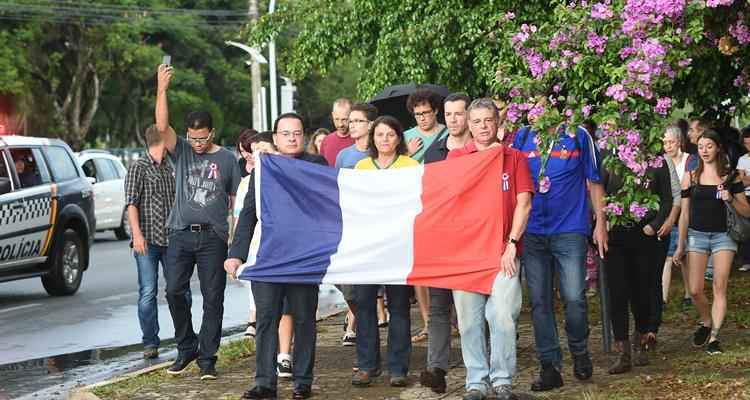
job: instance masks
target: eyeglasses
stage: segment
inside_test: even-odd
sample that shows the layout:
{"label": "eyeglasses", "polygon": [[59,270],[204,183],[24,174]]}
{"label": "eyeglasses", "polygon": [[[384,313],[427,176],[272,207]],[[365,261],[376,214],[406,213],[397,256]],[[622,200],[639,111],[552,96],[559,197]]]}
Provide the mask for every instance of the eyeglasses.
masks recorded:
{"label": "eyeglasses", "polygon": [[368,120],[355,119],[353,120],[349,120],[349,123],[350,125],[355,124],[362,124],[371,122]]}
{"label": "eyeglasses", "polygon": [[434,110],[429,110],[431,111],[417,112],[416,112],[413,114],[415,118],[424,118],[428,116],[434,112]]}
{"label": "eyeglasses", "polygon": [[186,139],[187,137],[188,142],[198,144],[205,144],[210,140],[213,135],[213,131],[206,137],[202,138],[198,138],[192,137],[186,134]]}
{"label": "eyeglasses", "polygon": [[300,130],[296,131],[284,131],[278,132],[279,135],[285,138],[298,137],[302,137],[304,134],[304,132]]}

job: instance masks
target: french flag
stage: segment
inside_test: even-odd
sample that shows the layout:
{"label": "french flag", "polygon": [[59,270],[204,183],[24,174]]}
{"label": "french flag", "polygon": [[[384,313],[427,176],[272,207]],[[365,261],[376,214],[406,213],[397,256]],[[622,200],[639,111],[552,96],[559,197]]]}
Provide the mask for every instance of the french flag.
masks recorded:
{"label": "french flag", "polygon": [[499,148],[417,167],[382,170],[335,169],[280,156],[261,155],[255,171],[256,208],[259,221],[256,227],[248,259],[240,275],[241,279],[276,283],[335,284],[382,284],[413,285],[462,290],[489,294],[496,275],[500,272],[500,258],[505,245],[500,233],[504,217],[501,192],[502,158]]}

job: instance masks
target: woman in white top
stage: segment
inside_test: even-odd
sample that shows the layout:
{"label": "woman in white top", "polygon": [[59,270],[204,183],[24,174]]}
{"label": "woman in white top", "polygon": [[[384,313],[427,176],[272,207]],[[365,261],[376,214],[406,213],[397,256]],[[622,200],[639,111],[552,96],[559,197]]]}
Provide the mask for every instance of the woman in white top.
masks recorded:
{"label": "woman in white top", "polygon": [[[679,127],[674,124],[670,124],[666,130],[663,138],[664,158],[670,160],[674,166],[680,183],[682,181],[686,168],[686,164],[689,154],[682,151],[682,133]],[[669,246],[662,276],[662,294],[664,303],[667,305],[672,274],[672,269],[673,263],[672,256],[677,247],[678,235],[679,237],[677,224],[674,224],[669,237]],[[682,272],[684,292],[682,302],[682,307],[688,307],[692,304],[688,288],[688,282],[687,263],[683,262],[680,266]]]}

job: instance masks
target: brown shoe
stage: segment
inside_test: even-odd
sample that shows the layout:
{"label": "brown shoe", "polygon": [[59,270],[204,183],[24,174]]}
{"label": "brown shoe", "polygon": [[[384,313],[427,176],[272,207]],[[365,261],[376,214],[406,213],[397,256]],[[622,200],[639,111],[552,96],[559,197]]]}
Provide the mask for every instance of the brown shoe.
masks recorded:
{"label": "brown shoe", "polygon": [[617,359],[613,365],[608,369],[608,374],[621,374],[629,371],[632,369],[631,356],[631,350],[629,340],[619,341],[616,344],[617,350],[619,354]]}
{"label": "brown shoe", "polygon": [[640,341],[634,343],[633,347],[634,351],[633,358],[633,365],[638,366],[645,366],[650,364],[650,363],[647,351],[648,335],[640,335]]}
{"label": "brown shoe", "polygon": [[146,359],[153,359],[158,358],[159,354],[158,348],[146,348],[143,352],[143,358]]}
{"label": "brown shoe", "polygon": [[353,374],[351,382],[352,386],[364,387],[369,386],[373,378],[380,376],[382,370],[378,369],[372,370],[374,371],[369,371],[359,370]]}
{"label": "brown shoe", "polygon": [[407,378],[404,376],[391,376],[390,379],[390,386],[393,387],[406,387],[408,384]]}

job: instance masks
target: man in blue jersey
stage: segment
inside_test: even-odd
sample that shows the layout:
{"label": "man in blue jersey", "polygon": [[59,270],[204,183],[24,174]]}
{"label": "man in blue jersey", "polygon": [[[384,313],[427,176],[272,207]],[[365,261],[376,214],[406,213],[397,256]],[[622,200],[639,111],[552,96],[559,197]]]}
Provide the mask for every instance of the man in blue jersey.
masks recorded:
{"label": "man in blue jersey", "polygon": [[[557,131],[557,135],[548,158],[536,147],[535,140],[537,133],[527,127],[517,133],[513,147],[526,155],[537,192],[533,199],[531,214],[525,236],[522,259],[528,286],[537,353],[541,366],[539,377],[531,386],[532,391],[545,391],[563,386],[561,374],[562,356],[553,303],[554,279],[556,271],[559,276],[561,296],[565,304],[565,328],[574,366],[574,374],[579,381],[589,379],[592,374],[592,365],[587,346],[588,330],[585,276],[585,260],[591,228],[588,199],[589,195],[596,215],[596,224],[593,233],[593,239],[601,257],[607,249],[606,219],[604,213],[604,192],[599,173],[600,162],[596,148],[589,134],[585,129],[562,126]],[[546,171],[540,180],[540,170]]]}

